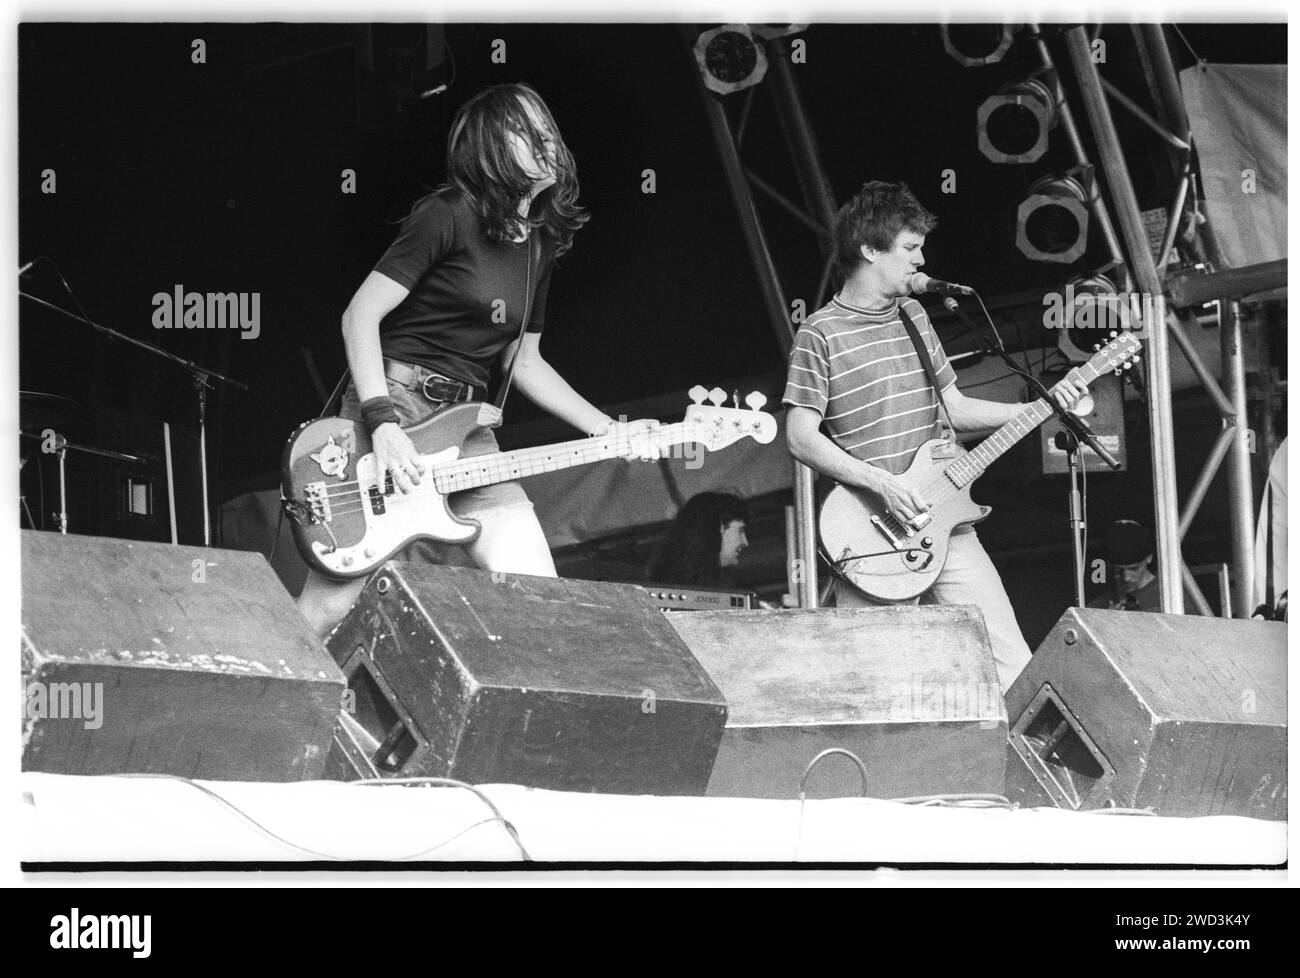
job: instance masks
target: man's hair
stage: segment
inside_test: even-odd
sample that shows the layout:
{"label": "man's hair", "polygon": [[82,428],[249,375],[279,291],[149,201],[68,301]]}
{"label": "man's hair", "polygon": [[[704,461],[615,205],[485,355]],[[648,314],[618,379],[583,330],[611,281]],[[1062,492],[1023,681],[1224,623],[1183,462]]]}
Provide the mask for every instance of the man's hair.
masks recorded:
{"label": "man's hair", "polygon": [[[535,199],[529,225],[543,228],[557,242],[557,255],[569,249],[574,234],[589,217],[577,203],[579,191],[575,163],[543,99],[532,87],[522,84],[500,84],[481,91],[462,105],[451,124],[447,152],[447,184],[461,192],[480,216],[489,240],[500,241],[517,238],[525,227],[517,208],[520,200],[532,187],[532,179],[520,168],[506,136],[514,131],[531,146],[536,159],[544,159],[547,136],[554,140],[556,182]],[[543,131],[531,120],[523,104],[531,105],[550,132]]]}
{"label": "man's hair", "polygon": [[748,522],[749,512],[746,503],[738,495],[724,492],[701,492],[684,504],[662,539],[647,567],[647,578],[653,582],[716,586],[724,582],[720,562],[722,528],[734,521]]}
{"label": "man's hair", "polygon": [[893,245],[899,233],[905,230],[921,235],[927,235],[937,224],[937,218],[923,207],[905,183],[892,184],[880,181],[869,181],[862,186],[855,196],[841,207],[835,218],[835,234],[837,265],[842,276],[847,276],[863,260],[860,249],[863,245],[882,251],[888,251]]}

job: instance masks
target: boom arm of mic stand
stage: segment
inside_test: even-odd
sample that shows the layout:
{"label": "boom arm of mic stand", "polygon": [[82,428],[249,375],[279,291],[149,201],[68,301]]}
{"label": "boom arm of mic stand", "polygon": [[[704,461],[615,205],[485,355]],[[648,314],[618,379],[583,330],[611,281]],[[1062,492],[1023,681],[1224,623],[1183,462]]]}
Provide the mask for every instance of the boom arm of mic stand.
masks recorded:
{"label": "boom arm of mic stand", "polygon": [[20,290],[20,296],[76,321],[93,328],[100,332],[153,353],[178,365],[197,377],[212,378],[245,391],[249,390],[246,384],[185,359],[151,343],[127,335]]}
{"label": "boom arm of mic stand", "polygon": [[961,310],[953,299],[946,307],[960,318],[983,342],[988,352],[996,354],[1008,367],[1015,374],[1031,385],[1054,412],[1063,426],[1079,440],[1091,448],[1098,457],[1113,470],[1118,470],[1121,466],[1111,453],[1100,444],[1094,433],[1081,418],[1061,407],[1040,379],[1020,368],[1000,344],[990,343],[983,331]]}

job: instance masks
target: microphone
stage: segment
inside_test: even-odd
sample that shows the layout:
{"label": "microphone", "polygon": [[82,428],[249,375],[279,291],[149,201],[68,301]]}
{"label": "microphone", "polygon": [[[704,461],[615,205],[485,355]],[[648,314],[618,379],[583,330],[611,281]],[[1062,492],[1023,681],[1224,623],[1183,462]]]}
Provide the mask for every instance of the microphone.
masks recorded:
{"label": "microphone", "polygon": [[910,279],[910,291],[914,294],[935,293],[947,295],[973,295],[975,290],[971,287],[935,279],[920,272],[914,272]]}

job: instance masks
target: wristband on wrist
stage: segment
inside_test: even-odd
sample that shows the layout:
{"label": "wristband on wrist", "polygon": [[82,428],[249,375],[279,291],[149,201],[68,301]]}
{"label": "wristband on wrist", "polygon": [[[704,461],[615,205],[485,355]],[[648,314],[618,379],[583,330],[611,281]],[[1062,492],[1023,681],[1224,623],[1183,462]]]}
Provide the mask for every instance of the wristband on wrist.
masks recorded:
{"label": "wristband on wrist", "polygon": [[375,430],[384,423],[399,423],[399,419],[394,405],[390,397],[384,395],[369,399],[361,404],[362,423],[368,435],[373,435]]}

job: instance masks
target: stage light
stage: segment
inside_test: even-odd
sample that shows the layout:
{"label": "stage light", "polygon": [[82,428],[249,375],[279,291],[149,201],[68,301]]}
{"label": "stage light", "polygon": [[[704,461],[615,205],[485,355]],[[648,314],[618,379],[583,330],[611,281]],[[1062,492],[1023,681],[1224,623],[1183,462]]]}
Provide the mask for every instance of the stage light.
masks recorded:
{"label": "stage light", "polygon": [[1031,185],[1029,194],[1018,208],[1016,243],[1020,251],[1031,260],[1067,264],[1077,261],[1086,251],[1090,215],[1086,205],[1093,192],[1091,167],[1077,167],[1064,174],[1044,176]]}
{"label": "stage light", "polygon": [[965,67],[978,67],[999,63],[1011,45],[1017,25],[1001,24],[942,24],[940,28],[944,49],[952,58]]}
{"label": "stage light", "polygon": [[756,40],[749,25],[731,24],[709,30],[700,34],[694,47],[694,55],[706,87],[720,94],[729,94],[757,84],[762,80],[767,69],[767,59],[760,41]]}
{"label": "stage light", "polygon": [[979,148],[990,161],[1001,163],[1031,163],[1037,161],[1048,148],[1048,131],[1056,125],[1056,112],[1051,85],[1039,78],[1028,78],[1009,83],[982,103],[977,112],[977,132]]}
{"label": "stage light", "polygon": [[1072,363],[1082,363],[1090,358],[1097,347],[1109,341],[1111,333],[1133,328],[1135,310],[1131,307],[1132,295],[1118,291],[1116,284],[1119,267],[1113,263],[1095,272],[1073,276],[1062,285],[1060,291],[1045,296],[1044,326],[1058,331],[1057,344],[1062,354]]}

